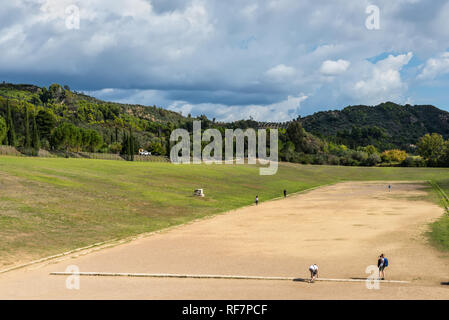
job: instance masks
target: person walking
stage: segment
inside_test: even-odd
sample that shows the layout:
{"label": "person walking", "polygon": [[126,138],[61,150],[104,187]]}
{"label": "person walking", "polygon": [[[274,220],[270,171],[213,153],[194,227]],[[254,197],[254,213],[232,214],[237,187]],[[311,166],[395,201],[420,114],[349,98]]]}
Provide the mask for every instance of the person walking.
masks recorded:
{"label": "person walking", "polygon": [[255,204],[258,205],[259,199],[258,195],[256,195]]}
{"label": "person walking", "polygon": [[287,192],[285,188],[283,191],[284,198],[286,198],[287,194]]}

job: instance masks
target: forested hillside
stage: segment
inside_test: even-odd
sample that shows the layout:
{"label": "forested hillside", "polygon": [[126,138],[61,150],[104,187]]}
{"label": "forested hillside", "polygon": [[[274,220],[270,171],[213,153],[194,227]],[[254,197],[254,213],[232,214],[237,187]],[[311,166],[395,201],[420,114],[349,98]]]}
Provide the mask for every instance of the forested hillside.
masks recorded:
{"label": "forested hillside", "polygon": [[[40,147],[49,150],[61,149],[62,146],[68,149],[117,153],[121,151],[125,135],[129,136],[131,130],[135,148],[164,145],[167,137],[173,128],[182,124],[186,120],[180,114],[153,106],[129,105],[102,101],[86,95],[72,91],[67,86],[63,87],[57,84],[51,85],[48,89],[30,85],[0,84],[0,114],[4,119],[8,119],[8,111],[11,115],[15,133],[14,141],[8,141],[7,144],[18,146],[25,146],[27,138],[27,129],[33,125],[31,117],[35,117],[40,139]],[[77,139],[77,135],[81,135],[88,130],[94,130],[99,134],[93,145],[81,139]],[[30,118],[26,121],[27,113]]]}
{"label": "forested hillside", "polygon": [[403,106],[387,102],[374,107],[362,106],[352,106],[339,111],[322,112],[282,124],[242,120],[229,123],[218,122],[203,115],[197,117],[185,116],[159,107],[123,104],[103,101],[71,90],[68,86],[53,84],[48,88],[31,85],[4,84],[0,85],[0,144],[8,145],[22,154],[36,156],[44,151],[57,156],[73,156],[83,152],[120,155],[124,160],[133,160],[140,147],[158,156],[168,156],[172,145],[169,140],[171,132],[176,128],[183,128],[192,133],[194,119],[202,122],[202,130],[214,128],[219,130],[224,138],[225,129],[279,129],[279,160],[307,164],[360,165],[364,166],[391,165],[422,166],[444,166],[449,165],[449,135],[449,113],[432,106]]}
{"label": "forested hillside", "polygon": [[371,144],[382,150],[393,148],[403,149],[413,152],[417,140],[427,133],[439,133],[445,138],[449,138],[449,113],[429,105],[404,106],[388,102],[375,106],[351,106],[342,110],[320,112],[300,119],[301,123],[306,130],[314,134],[335,142],[344,144],[352,148]]}

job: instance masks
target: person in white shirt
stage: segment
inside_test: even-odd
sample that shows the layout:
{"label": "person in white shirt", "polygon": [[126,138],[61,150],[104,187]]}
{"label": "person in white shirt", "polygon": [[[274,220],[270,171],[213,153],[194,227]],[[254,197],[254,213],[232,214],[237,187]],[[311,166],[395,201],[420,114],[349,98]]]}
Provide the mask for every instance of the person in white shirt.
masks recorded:
{"label": "person in white shirt", "polygon": [[314,265],[309,266],[309,270],[311,274],[311,278],[309,282],[312,283],[314,282],[317,277],[318,279],[318,266],[316,264],[312,264]]}

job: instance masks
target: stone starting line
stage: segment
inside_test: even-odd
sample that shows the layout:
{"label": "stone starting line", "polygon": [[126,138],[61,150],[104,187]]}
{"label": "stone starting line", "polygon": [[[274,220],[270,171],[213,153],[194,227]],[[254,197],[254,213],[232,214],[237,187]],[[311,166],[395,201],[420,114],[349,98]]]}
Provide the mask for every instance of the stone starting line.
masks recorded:
{"label": "stone starting line", "polygon": [[[138,273],[120,273],[98,272],[51,272],[50,275],[63,276],[71,276],[76,275],[80,276],[103,277],[133,277],[156,278],[180,278],[203,279],[228,279],[251,280],[265,280],[288,281],[308,282],[308,279],[293,277],[277,277],[257,276],[235,275],[203,275],[181,274],[167,274],[159,273],[161,274]],[[356,282],[377,281],[380,283],[398,283],[405,284],[410,283],[410,281],[390,280],[380,280],[367,278],[341,279],[323,278],[319,278],[314,281],[341,282]]]}

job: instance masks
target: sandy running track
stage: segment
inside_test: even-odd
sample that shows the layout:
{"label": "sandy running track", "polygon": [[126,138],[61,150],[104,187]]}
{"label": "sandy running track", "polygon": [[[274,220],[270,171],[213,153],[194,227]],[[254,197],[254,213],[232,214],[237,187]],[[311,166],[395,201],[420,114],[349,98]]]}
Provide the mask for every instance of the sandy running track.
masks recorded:
{"label": "sandy running track", "polygon": [[[394,183],[392,191],[388,192],[386,183],[358,183],[348,182],[322,188],[306,193],[241,209],[125,244],[86,255],[68,258],[62,261],[37,265],[0,275],[0,299],[7,299],[379,299],[449,299],[449,287],[439,283],[449,281],[449,256],[428,246],[424,233],[429,223],[443,214],[443,209],[419,198],[426,195],[421,183]],[[76,265],[83,272],[172,273],[308,277],[307,267],[312,263],[319,264],[321,277],[332,278],[366,277],[365,268],[377,262],[377,257],[382,251],[390,260],[386,278],[398,280],[411,280],[410,284],[381,284],[380,290],[368,290],[363,283],[337,283],[321,282],[313,284],[289,281],[234,280],[81,277],[80,290],[68,290],[65,286],[66,276],[49,276],[51,271],[64,271],[68,265]]]}

